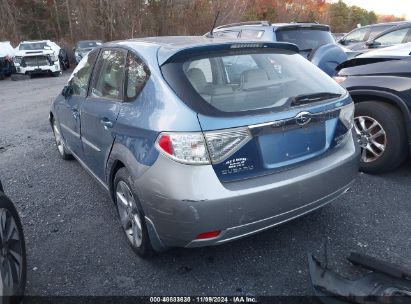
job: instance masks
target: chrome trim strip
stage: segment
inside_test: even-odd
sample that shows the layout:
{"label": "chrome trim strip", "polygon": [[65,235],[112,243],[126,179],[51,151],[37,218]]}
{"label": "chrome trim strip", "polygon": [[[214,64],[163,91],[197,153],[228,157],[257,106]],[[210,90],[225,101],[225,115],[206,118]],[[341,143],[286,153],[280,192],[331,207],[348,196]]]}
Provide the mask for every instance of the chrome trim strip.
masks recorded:
{"label": "chrome trim strip", "polygon": [[90,147],[98,152],[101,152],[101,149],[100,149],[92,143],[89,141],[83,136],[84,137],[81,137],[82,142],[84,143]]}
{"label": "chrome trim strip", "polygon": [[65,129],[68,132],[77,138],[80,138],[80,134],[74,131],[70,128],[64,124],[63,123],[59,123],[61,127]]}
{"label": "chrome trim strip", "polygon": [[[312,123],[322,122],[332,118],[338,118],[340,110],[344,107],[339,107],[330,110],[317,113],[303,112],[298,113],[295,117],[269,122],[258,124],[248,126],[249,131],[253,137],[278,131],[284,131],[284,129],[300,128],[308,125]],[[306,113],[309,117],[309,122],[304,125],[299,125],[296,120],[300,113]]]}
{"label": "chrome trim strip", "polygon": [[94,174],[88,166],[74,153],[70,150],[70,153],[73,155],[83,168],[103,186],[105,190],[109,192],[109,188],[104,181],[101,180],[98,176]]}

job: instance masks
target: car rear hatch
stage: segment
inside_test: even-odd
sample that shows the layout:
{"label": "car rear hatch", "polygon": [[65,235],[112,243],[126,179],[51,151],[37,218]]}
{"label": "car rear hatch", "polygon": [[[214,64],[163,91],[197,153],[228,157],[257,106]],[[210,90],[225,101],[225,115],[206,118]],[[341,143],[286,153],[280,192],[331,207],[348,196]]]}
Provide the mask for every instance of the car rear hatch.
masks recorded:
{"label": "car rear hatch", "polygon": [[351,99],[344,89],[286,45],[270,44],[266,47],[243,43],[237,43],[225,49],[176,58],[162,67],[164,77],[182,100],[198,113],[198,119],[204,135],[212,165],[220,181],[227,182],[251,178],[289,169],[324,155],[343,143],[351,128],[353,107]]}

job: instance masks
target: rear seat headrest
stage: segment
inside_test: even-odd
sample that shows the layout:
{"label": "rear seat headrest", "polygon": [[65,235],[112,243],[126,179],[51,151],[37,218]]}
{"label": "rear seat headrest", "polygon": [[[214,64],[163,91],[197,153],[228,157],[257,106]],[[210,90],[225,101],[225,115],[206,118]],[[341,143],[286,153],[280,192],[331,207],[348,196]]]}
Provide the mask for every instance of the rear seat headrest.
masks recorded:
{"label": "rear seat headrest", "polygon": [[205,76],[202,70],[198,68],[192,68],[188,70],[186,74],[190,82],[195,88],[198,92],[202,93],[207,85],[207,81]]}
{"label": "rear seat headrest", "polygon": [[241,81],[242,85],[244,83],[255,82],[266,81],[269,79],[267,74],[264,70],[260,69],[253,69],[251,70],[247,70],[241,73]]}

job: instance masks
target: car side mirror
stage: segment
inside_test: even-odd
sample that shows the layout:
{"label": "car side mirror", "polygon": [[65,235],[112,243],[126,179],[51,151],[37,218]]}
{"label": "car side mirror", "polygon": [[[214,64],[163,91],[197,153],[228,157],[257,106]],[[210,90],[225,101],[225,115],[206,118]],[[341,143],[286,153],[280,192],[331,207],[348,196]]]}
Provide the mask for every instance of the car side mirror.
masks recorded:
{"label": "car side mirror", "polygon": [[370,48],[377,48],[382,45],[381,44],[381,43],[374,40],[371,40],[366,42],[366,46]]}
{"label": "car side mirror", "polygon": [[66,99],[72,95],[73,91],[72,87],[70,85],[66,85],[63,89],[61,94],[66,98]]}
{"label": "car side mirror", "polygon": [[345,39],[342,38],[338,40],[338,43],[342,45],[346,45],[346,43]]}

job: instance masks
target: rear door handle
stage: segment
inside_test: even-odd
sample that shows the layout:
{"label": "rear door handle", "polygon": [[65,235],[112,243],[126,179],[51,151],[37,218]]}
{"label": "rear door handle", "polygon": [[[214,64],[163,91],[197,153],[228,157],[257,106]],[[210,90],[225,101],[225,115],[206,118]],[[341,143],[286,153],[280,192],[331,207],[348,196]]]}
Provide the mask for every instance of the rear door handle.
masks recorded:
{"label": "rear door handle", "polygon": [[113,127],[113,125],[114,125],[112,121],[105,117],[106,118],[101,119],[100,122],[103,126],[105,130],[106,130]]}

